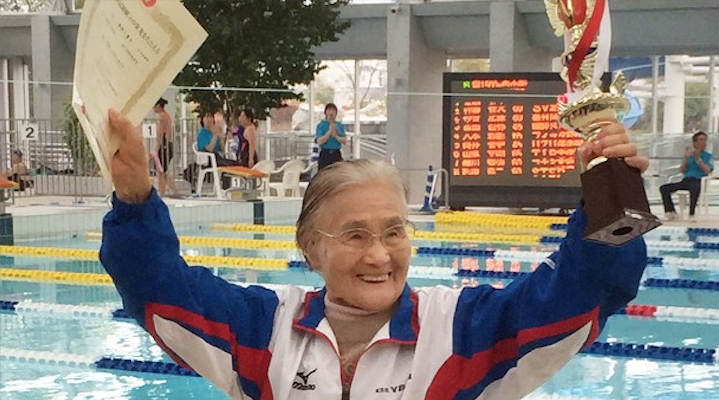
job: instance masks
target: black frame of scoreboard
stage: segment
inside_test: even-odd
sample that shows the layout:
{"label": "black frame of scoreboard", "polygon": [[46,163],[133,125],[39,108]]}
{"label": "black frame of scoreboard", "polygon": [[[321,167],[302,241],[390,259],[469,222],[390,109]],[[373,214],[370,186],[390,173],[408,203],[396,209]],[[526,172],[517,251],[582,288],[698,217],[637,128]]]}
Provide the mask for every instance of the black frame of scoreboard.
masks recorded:
{"label": "black frame of scoreboard", "polygon": [[513,186],[487,185],[465,186],[453,185],[451,149],[452,127],[452,82],[459,80],[486,79],[527,79],[531,81],[557,81],[563,83],[558,73],[532,72],[513,72],[509,73],[443,73],[443,122],[442,145],[442,167],[449,172],[449,201],[451,209],[461,209],[472,206],[480,206],[547,209],[552,208],[573,209],[577,207],[582,196],[581,185],[578,181],[576,186]]}

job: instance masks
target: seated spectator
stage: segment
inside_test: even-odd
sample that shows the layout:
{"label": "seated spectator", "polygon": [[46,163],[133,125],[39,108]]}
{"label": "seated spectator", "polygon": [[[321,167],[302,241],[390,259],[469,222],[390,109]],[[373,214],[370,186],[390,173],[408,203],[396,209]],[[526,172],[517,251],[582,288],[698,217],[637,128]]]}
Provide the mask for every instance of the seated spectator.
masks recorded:
{"label": "seated spectator", "polygon": [[[229,166],[240,166],[238,161],[223,157],[221,153],[225,139],[225,130],[216,123],[213,113],[209,112],[203,112],[200,120],[201,126],[197,136],[197,151],[214,153],[218,167]],[[231,178],[223,173],[222,180],[222,188],[225,189],[229,188],[231,184]]]}
{"label": "seated spectator", "polygon": [[202,114],[200,122],[201,126],[197,136],[197,145],[198,151],[214,153],[215,154],[218,166],[234,166],[239,165],[238,161],[223,157],[222,150],[225,139],[225,133],[220,126],[216,124],[212,112],[206,112]]}
{"label": "seated spectator", "polygon": [[710,174],[713,170],[713,158],[712,154],[706,151],[707,143],[707,135],[703,132],[698,132],[692,136],[693,148],[687,147],[685,152],[685,156],[679,170],[684,174],[683,180],[677,183],[671,183],[661,186],[660,190],[667,220],[676,220],[677,216],[671,196],[671,194],[679,190],[688,190],[690,193],[690,208],[689,215],[692,222],[696,221],[695,216],[696,207],[700,193],[701,185],[701,178]]}
{"label": "seated spectator", "polygon": [[29,177],[28,171],[24,163],[23,155],[22,151],[16,149],[11,152],[11,170],[2,172],[2,176],[8,180],[12,181],[19,184],[19,189],[16,190],[24,191],[27,188],[33,187],[33,181]]}

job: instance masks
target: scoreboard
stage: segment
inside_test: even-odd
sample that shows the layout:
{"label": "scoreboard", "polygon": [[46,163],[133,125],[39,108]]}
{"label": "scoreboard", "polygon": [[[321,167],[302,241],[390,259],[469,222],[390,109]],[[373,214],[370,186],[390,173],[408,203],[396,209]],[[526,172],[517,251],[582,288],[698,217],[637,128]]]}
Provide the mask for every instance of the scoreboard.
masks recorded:
{"label": "scoreboard", "polygon": [[453,208],[476,206],[563,208],[575,208],[581,198],[580,169],[575,151],[584,141],[579,135],[561,128],[558,116],[557,97],[565,92],[565,84],[557,73],[444,73],[443,120],[443,167],[449,172],[450,204]]}

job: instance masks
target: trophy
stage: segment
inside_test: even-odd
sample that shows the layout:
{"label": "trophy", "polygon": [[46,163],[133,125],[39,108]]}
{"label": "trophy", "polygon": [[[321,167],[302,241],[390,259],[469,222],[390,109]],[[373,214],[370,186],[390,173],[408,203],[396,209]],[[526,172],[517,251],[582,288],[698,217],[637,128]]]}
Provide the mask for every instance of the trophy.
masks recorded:
{"label": "trophy", "polygon": [[[547,14],[557,36],[565,36],[565,51],[561,57],[563,66],[561,77],[567,83],[569,92],[559,100],[559,119],[562,126],[579,134],[587,141],[594,142],[602,128],[617,119],[621,119],[630,107],[629,101],[623,96],[626,84],[623,74],[618,74],[607,92],[603,92],[598,85],[605,68],[600,68],[599,63],[608,64],[608,42],[606,33],[599,30],[609,30],[608,11],[604,0],[545,0]],[[599,157],[591,161],[581,176],[585,211],[587,215],[587,224],[583,233],[585,239],[605,244],[620,245],[661,225],[659,219],[651,214],[640,171],[626,164],[623,159]],[[600,34],[604,34],[603,40],[600,44]]]}

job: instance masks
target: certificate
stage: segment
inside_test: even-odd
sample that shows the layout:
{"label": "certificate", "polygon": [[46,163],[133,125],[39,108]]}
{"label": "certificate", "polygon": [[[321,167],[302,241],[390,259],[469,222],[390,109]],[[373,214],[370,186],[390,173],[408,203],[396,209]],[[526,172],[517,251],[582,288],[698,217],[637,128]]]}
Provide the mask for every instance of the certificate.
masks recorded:
{"label": "certificate", "polygon": [[98,162],[108,190],[112,188],[110,169],[112,158],[120,145],[109,136],[107,115],[110,108],[116,109],[135,125],[139,124],[151,108],[207,37],[207,33],[187,10],[179,0],[86,0],[81,18],[77,41],[72,104]]}

